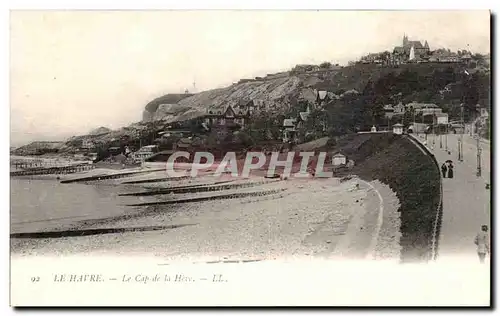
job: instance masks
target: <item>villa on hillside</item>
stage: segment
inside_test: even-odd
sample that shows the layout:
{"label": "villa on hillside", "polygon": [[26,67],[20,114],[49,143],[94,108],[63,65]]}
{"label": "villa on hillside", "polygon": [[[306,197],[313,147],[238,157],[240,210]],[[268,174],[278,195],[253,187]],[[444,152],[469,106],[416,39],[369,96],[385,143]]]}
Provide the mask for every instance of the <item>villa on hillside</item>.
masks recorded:
{"label": "villa on hillside", "polygon": [[409,110],[413,110],[416,114],[420,114],[420,113],[425,116],[427,115],[431,115],[438,114],[442,113],[442,109],[438,106],[435,104],[420,103],[416,102],[411,102],[406,105],[406,109]]}
{"label": "villa on hillside", "polygon": [[255,100],[241,99],[235,106],[235,111],[239,113],[243,113],[248,114],[248,116],[252,115],[255,111],[257,107],[256,102]]}
{"label": "villa on hillside", "polygon": [[[452,63],[456,63],[460,61],[461,61],[461,59],[457,53],[448,50],[442,49],[440,49],[433,52],[429,59],[430,62]],[[468,55],[465,55],[464,61],[468,61]]]}
{"label": "villa on hillside", "polygon": [[[306,135],[306,123],[310,115],[312,110],[319,109],[323,107],[334,98],[334,94],[325,90],[314,90],[310,91],[302,92],[298,100],[307,101],[307,107],[305,111],[301,111],[296,117],[284,118],[282,128],[283,130],[283,143],[301,141]],[[323,121],[322,124],[324,130],[326,127]],[[313,103],[311,96],[315,96]]]}
{"label": "villa on hillside", "polygon": [[381,54],[375,53],[371,53],[367,55],[362,57],[361,60],[362,63],[367,64],[371,63],[378,64],[382,64],[383,62],[383,60]]}
{"label": "villa on hillside", "polygon": [[231,129],[234,128],[238,129],[244,127],[248,121],[252,112],[253,104],[252,107],[248,106],[245,108],[236,108],[239,110],[236,110],[230,105],[226,107],[224,112],[209,110],[208,113],[199,118],[205,126],[209,128],[214,127],[226,127]]}
{"label": "villa on hillside", "polygon": [[399,116],[404,115],[405,111],[405,107],[401,102],[396,105],[388,104],[383,107],[385,115],[385,118],[389,118],[389,119],[395,116]]}
{"label": "villa on hillside", "polygon": [[330,98],[328,94],[328,91],[324,90],[320,90],[318,91],[317,92],[316,103],[318,107],[322,107],[327,104],[330,100]]}
{"label": "villa on hillside", "polygon": [[298,65],[297,65],[289,72],[292,73],[302,73],[318,71],[320,70],[320,67],[318,65],[300,64]]}
{"label": "villa on hillside", "polygon": [[296,137],[296,121],[298,121],[294,118],[285,118],[283,122],[283,143],[286,143],[295,141]]}
{"label": "villa on hillside", "polygon": [[394,115],[404,115],[405,111],[405,107],[400,101],[398,104],[393,107],[394,111]]}
{"label": "villa on hillside", "polygon": [[388,104],[383,106],[384,114],[385,118],[390,119],[394,116],[394,107],[390,104]]}
{"label": "villa on hillside", "polygon": [[306,111],[300,112],[296,118],[285,118],[283,122],[283,143],[291,142],[295,142],[301,139],[305,134],[305,124],[310,114],[310,107],[308,104]]}

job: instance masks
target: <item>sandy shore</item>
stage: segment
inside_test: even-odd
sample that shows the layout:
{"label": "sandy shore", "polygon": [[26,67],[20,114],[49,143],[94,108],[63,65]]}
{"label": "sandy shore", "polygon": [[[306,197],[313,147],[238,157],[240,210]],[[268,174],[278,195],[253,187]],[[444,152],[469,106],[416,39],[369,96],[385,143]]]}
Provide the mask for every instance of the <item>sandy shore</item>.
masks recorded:
{"label": "sandy shore", "polygon": [[[11,238],[13,255],[60,254],[74,254],[78,253],[117,255],[150,254],[169,261],[254,260],[313,257],[330,258],[366,258],[399,260],[399,218],[397,197],[390,188],[378,182],[368,184],[363,181],[355,179],[341,183],[338,178],[324,179],[292,179],[284,181],[267,181],[256,186],[219,191],[156,196],[152,198],[137,197],[137,202],[189,198],[244,192],[280,192],[262,196],[256,195],[250,197],[138,208],[133,216],[118,216],[107,220],[79,222],[74,225],[74,229],[91,229],[163,226],[175,225],[179,227],[152,231],[113,233],[79,237],[23,239]],[[209,183],[223,180],[210,177],[150,183],[137,186],[139,192],[145,187],[166,187]],[[162,172],[134,177],[142,180],[161,177]],[[117,178],[109,183],[116,185],[126,180]],[[237,180],[233,183],[265,180],[261,179]],[[118,171],[106,171],[94,169],[93,173]],[[358,190],[353,189],[356,183],[360,184]]]}

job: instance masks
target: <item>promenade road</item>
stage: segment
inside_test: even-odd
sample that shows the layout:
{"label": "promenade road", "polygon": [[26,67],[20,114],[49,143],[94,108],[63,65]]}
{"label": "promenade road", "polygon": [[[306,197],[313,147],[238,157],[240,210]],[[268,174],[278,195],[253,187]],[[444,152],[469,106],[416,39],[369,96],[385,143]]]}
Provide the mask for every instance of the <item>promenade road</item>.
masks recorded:
{"label": "promenade road", "polygon": [[[481,226],[485,224],[491,227],[490,220],[491,189],[486,189],[486,184],[491,184],[490,165],[490,146],[488,142],[480,141],[481,155],[481,176],[477,178],[477,149],[476,140],[468,135],[463,135],[463,162],[458,161],[458,142],[460,138],[459,134],[442,135],[442,149],[440,143],[440,135],[428,135],[426,143],[428,148],[435,156],[440,165],[449,159],[453,161],[454,167],[454,179],[443,178],[443,213],[442,224],[439,241],[438,256],[438,262],[449,261],[464,263],[478,261],[474,239]],[[418,135],[417,140],[424,142],[424,135]],[[446,151],[446,143],[449,153]]]}

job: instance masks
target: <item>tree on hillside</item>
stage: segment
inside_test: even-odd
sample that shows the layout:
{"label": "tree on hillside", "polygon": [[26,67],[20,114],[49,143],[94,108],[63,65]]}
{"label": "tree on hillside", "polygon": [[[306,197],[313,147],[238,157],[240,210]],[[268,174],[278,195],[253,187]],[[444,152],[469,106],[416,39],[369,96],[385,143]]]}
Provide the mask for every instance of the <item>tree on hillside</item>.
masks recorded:
{"label": "tree on hillside", "polygon": [[318,110],[313,110],[309,115],[306,122],[305,123],[305,128],[308,132],[313,133],[319,133],[323,132],[323,129],[324,125],[328,125],[329,123],[327,119],[327,113],[326,111]]}
{"label": "tree on hillside", "polygon": [[384,104],[388,104],[390,100],[389,96],[390,96],[388,89],[389,89],[383,79],[380,79],[376,82],[369,82],[366,86],[361,97],[361,99],[364,104],[363,111],[363,115],[365,122],[371,125],[376,125],[381,124],[384,120],[384,116],[385,114],[383,108]]}
{"label": "tree on hillside", "polygon": [[390,61],[391,53],[389,51],[385,51],[380,54],[380,59],[386,63],[387,63]]}
{"label": "tree on hillside", "polygon": [[320,64],[319,67],[322,68],[327,69],[332,67],[332,64],[329,62],[324,62]]}
{"label": "tree on hillside", "polygon": [[464,106],[463,113],[465,120],[468,121],[473,117],[476,111],[476,106],[479,100],[479,91],[478,87],[479,83],[478,76],[474,74],[465,79],[463,86],[463,91],[462,102]]}
{"label": "tree on hillside", "polygon": [[406,127],[407,127],[412,124],[412,123],[414,120],[414,110],[412,109],[405,112],[403,116],[402,121],[401,123]]}
{"label": "tree on hillside", "polygon": [[484,56],[479,53],[476,53],[472,55],[472,59],[478,61],[480,61],[484,59]]}
{"label": "tree on hillside", "polygon": [[235,142],[241,145],[242,147],[247,148],[252,146],[256,143],[254,141],[249,134],[244,131],[239,131],[235,136]]}
{"label": "tree on hillside", "polygon": [[284,117],[286,116],[279,114],[274,114],[266,113],[252,119],[251,123],[246,126],[244,130],[250,137],[254,142],[258,143],[261,141],[277,140],[281,138],[281,129]]}

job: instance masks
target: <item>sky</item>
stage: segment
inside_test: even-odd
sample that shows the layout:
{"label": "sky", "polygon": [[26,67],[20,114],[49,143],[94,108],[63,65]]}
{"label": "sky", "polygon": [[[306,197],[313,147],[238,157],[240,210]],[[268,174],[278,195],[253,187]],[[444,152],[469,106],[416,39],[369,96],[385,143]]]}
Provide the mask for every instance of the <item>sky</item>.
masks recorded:
{"label": "sky", "polygon": [[144,106],[154,98],[169,93],[182,93],[186,88],[192,90],[196,81],[196,92],[226,86],[242,78],[249,78],[292,68],[295,64],[328,62],[344,64],[368,53],[390,50],[401,43],[404,32],[413,40],[427,40],[431,48],[469,49],[474,53],[490,53],[490,16],[488,11],[226,11],[10,11],[10,73],[11,145],[16,146],[35,140],[62,140],[70,136],[84,134],[97,127],[104,126],[115,129],[141,120]]}

